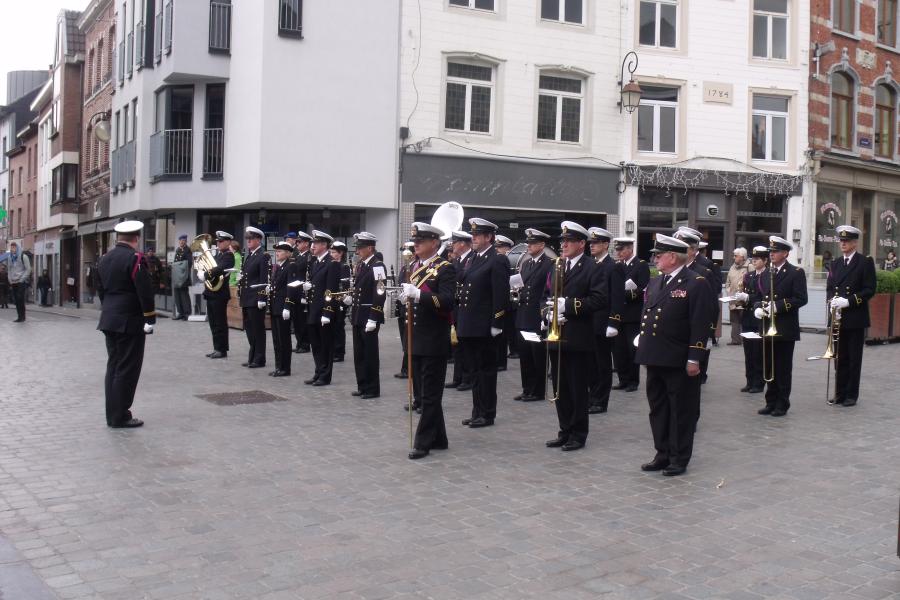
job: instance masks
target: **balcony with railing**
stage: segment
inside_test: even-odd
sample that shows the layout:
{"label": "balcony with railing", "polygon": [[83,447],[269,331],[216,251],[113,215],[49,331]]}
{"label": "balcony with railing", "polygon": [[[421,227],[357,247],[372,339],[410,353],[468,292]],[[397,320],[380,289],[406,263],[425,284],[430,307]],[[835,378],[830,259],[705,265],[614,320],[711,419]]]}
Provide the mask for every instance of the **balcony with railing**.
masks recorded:
{"label": "balcony with railing", "polygon": [[138,70],[142,69],[144,65],[145,47],[145,28],[142,21],[136,24],[135,31],[135,65]]}
{"label": "balcony with railing", "polygon": [[136,144],[133,140],[112,151],[111,155],[110,186],[113,191],[129,186],[133,185],[135,180],[136,166]]}
{"label": "balcony with railing", "polygon": [[191,179],[192,174],[193,142],[192,129],[177,129],[160,131],[150,136],[150,174],[151,182],[167,179]]}
{"label": "balcony with railing", "polygon": [[165,16],[164,47],[166,54],[170,53],[172,48],[173,26],[173,0],[168,0],[165,5]]}
{"label": "balcony with railing", "polygon": [[225,1],[221,0],[212,0],[210,4],[209,27],[209,51],[215,53],[229,53],[231,48],[231,26],[232,8],[230,0]]}
{"label": "balcony with railing", "polygon": [[203,179],[209,180],[222,179],[223,175],[224,151],[224,131],[222,128],[204,129]]}
{"label": "balcony with railing", "polygon": [[126,41],[126,71],[127,77],[131,78],[133,71],[134,58],[133,54],[134,50],[134,33],[130,32],[127,36]]}

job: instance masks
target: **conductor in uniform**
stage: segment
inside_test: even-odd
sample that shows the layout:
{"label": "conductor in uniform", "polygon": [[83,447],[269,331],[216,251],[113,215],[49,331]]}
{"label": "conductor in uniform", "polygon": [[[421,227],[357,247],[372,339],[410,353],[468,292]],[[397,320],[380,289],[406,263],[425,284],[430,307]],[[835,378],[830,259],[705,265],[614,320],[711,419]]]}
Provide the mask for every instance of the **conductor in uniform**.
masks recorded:
{"label": "conductor in uniform", "polygon": [[266,363],[266,342],[265,315],[268,296],[267,291],[270,260],[263,247],[264,234],[260,229],[250,226],[245,229],[246,254],[242,262],[238,293],[242,312],[244,329],[249,343],[248,361],[241,365],[250,368],[263,368]]}
{"label": "conductor in uniform", "polygon": [[606,288],[605,295],[608,301],[602,309],[594,312],[593,319],[596,353],[596,367],[589,371],[592,375],[589,414],[607,413],[610,393],[612,386],[612,357],[614,338],[619,335],[622,324],[622,314],[624,310],[624,282],[622,272],[608,252],[612,234],[603,228],[591,227],[588,231],[591,257],[602,274],[602,280]]}
{"label": "conductor in uniform", "polygon": [[620,333],[614,339],[615,368],[618,374],[618,383],[613,389],[636,392],[640,383],[640,365],[634,361],[635,350],[633,339],[639,334],[645,291],[650,279],[649,265],[643,260],[636,257],[634,253],[634,239],[627,237],[613,239],[618,261],[617,265],[624,283],[624,297]]}
{"label": "conductor in uniform", "polygon": [[438,256],[443,231],[426,223],[418,222],[412,224],[411,239],[415,246],[415,258],[409,267],[409,283],[403,283],[399,301],[406,307],[412,302],[412,313],[406,317],[412,319],[412,347],[407,349],[412,355],[412,376],[422,410],[415,436],[414,447],[407,457],[414,460],[424,458],[433,450],[441,450],[449,448],[442,406],[442,397],[449,353],[451,313],[456,285],[455,266]]}
{"label": "conductor in uniform", "polygon": [[469,220],[473,249],[473,257],[463,268],[463,273],[460,279],[460,296],[456,329],[458,338],[464,341],[464,351],[470,355],[474,372],[473,407],[471,418],[464,419],[462,424],[474,428],[493,426],[496,417],[497,399],[497,364],[496,337],[502,332],[503,320],[509,299],[509,264],[505,257],[498,254],[494,246],[494,238],[497,228],[495,224],[480,218],[473,218]]}
{"label": "conductor in uniform", "polygon": [[271,329],[276,369],[268,374],[274,377],[282,377],[291,375],[292,342],[291,333],[292,313],[300,303],[300,298],[302,291],[299,285],[288,285],[298,280],[296,269],[296,264],[293,259],[293,247],[287,240],[275,244],[275,261],[271,266],[271,283],[269,293],[269,302]]}
{"label": "conductor in uniform", "polygon": [[226,358],[229,350],[229,338],[227,318],[227,306],[230,299],[230,289],[228,282],[230,271],[234,269],[235,260],[230,248],[233,237],[230,233],[222,231],[216,231],[216,242],[217,252],[215,256],[216,267],[208,272],[201,270],[197,272],[198,279],[205,284],[220,285],[219,289],[214,291],[205,286],[202,294],[207,303],[207,316],[212,336],[213,346],[213,352],[205,356],[214,359]]}
{"label": "conductor in uniform", "polygon": [[[310,349],[309,334],[307,326],[307,307],[305,303],[305,297],[301,297],[301,303],[292,310],[292,325],[296,342],[294,353],[308,353]],[[311,255],[309,249],[312,238],[308,233],[300,232],[289,232],[288,236],[294,234],[296,239],[293,256],[297,278],[304,281],[308,280],[308,271]]]}
{"label": "conductor in uniform", "polygon": [[840,322],[840,335],[835,351],[837,356],[835,377],[836,381],[835,394],[828,403],[849,407],[857,405],[859,394],[859,387],[866,328],[870,325],[868,302],[875,292],[877,283],[873,258],[857,253],[860,230],[854,226],[843,225],[836,228],[843,256],[832,262],[827,281],[827,295],[830,307],[838,311]]}
{"label": "conductor in uniform", "polygon": [[313,229],[312,234],[313,241],[312,246],[313,259],[309,267],[309,280],[301,284],[307,295],[308,303],[307,327],[308,327],[315,367],[314,376],[304,381],[305,385],[322,386],[331,384],[334,353],[334,343],[335,337],[332,325],[338,311],[338,300],[332,297],[326,301],[326,293],[340,290],[341,268],[339,263],[333,260],[328,250],[333,241],[332,235]]}
{"label": "conductor in uniform", "polygon": [[[462,276],[466,271],[466,267],[473,258],[471,234],[463,231],[452,231],[451,236],[451,247],[454,257],[451,262],[455,268],[455,273],[457,280],[453,313],[453,322],[452,329],[456,329],[457,333],[459,301],[462,290]],[[453,360],[452,380],[444,385],[448,388],[454,388],[458,391],[467,391],[473,389],[474,370],[472,357],[469,352],[465,350],[465,340],[460,340],[457,334],[457,342],[451,348]]]}
{"label": "conductor in uniform", "polygon": [[[766,327],[774,317],[777,334],[772,341],[774,369],[774,379],[767,383],[765,398],[766,404],[757,414],[779,417],[785,416],[790,409],[793,357],[795,343],[800,340],[799,309],[808,302],[806,279],[803,269],[795,266],[786,260],[793,247],[789,242],[777,236],[770,236],[769,240],[770,268],[772,272],[761,277],[761,294],[765,300],[758,303],[754,308],[754,315],[759,319],[765,319]],[[770,285],[774,280],[774,291]]]}
{"label": "conductor in uniform", "polygon": [[156,317],[153,286],[142,255],[137,252],[140,234],[143,224],[139,221],[126,221],[115,225],[117,241],[113,249],[101,258],[98,267],[99,276],[97,290],[102,305],[98,329],[104,333],[108,356],[105,383],[106,421],[110,428],[131,428],[143,426],[143,421],[132,416],[131,409],[142,366],[146,335],[153,333]]}
{"label": "conductor in uniform", "polygon": [[661,471],[669,477],[684,474],[692,454],[694,432],[699,415],[700,393],[700,362],[706,352],[713,298],[703,277],[686,267],[688,244],[676,238],[657,234],[653,251],[656,255],[656,265],[661,274],[648,284],[635,360],[647,368],[646,388],[650,412],[649,418],[656,452],[653,460],[641,466],[642,471]]}
{"label": "conductor in uniform", "polygon": [[[526,232],[527,257],[520,262],[520,272],[516,275],[511,276],[511,284],[518,283],[518,305],[516,313],[516,331],[539,334],[541,330],[541,309],[548,278],[553,262],[545,253],[546,245],[550,238],[548,234],[530,227]],[[522,393],[514,397],[513,400],[526,402],[544,400],[547,376],[546,369],[546,347],[544,343],[530,342],[520,339],[519,344],[520,373],[522,384]]]}
{"label": "conductor in uniform", "polygon": [[[551,279],[546,295],[548,330],[553,327],[553,313],[555,307],[560,328],[560,342],[548,344],[554,388],[559,393],[555,403],[559,427],[557,437],[544,443],[547,447],[573,451],[583,448],[589,431],[589,384],[588,373],[594,370],[596,348],[592,324],[595,314],[608,312],[608,290],[603,269],[585,254],[585,245],[588,239],[588,231],[579,224],[569,221],[562,221],[561,256],[550,273]],[[561,293],[556,295],[559,277],[563,277]]]}
{"label": "conductor in uniform", "polygon": [[379,360],[379,341],[378,336],[381,326],[384,322],[384,312],[385,294],[377,292],[377,285],[386,285],[386,273],[384,263],[375,257],[377,239],[374,234],[364,231],[355,234],[355,253],[358,259],[355,268],[352,293],[344,297],[350,299],[350,317],[353,345],[353,355],[357,386],[357,390],[351,394],[367,400],[380,397]]}

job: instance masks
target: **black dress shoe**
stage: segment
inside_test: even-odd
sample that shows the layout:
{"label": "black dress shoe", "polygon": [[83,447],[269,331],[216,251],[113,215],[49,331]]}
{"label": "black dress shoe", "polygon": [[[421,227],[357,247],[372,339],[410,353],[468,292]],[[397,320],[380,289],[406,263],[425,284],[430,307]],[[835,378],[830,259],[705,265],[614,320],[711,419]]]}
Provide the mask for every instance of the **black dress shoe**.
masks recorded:
{"label": "black dress shoe", "polygon": [[227,356],[227,352],[220,351],[216,351],[208,355],[209,358],[214,359],[226,358]]}
{"label": "black dress shoe", "polygon": [[244,367],[248,367],[250,363],[248,362],[244,362],[240,364],[242,365],[240,366]]}
{"label": "black dress shoe", "polygon": [[612,387],[613,390],[622,390],[629,386],[625,383],[620,383]]}
{"label": "black dress shoe", "polygon": [[264,368],[266,364],[262,363],[251,363],[247,365],[247,367],[252,369],[259,368]]}
{"label": "black dress shoe", "polygon": [[310,349],[305,347],[301,347],[297,349],[296,348],[295,353],[303,354],[301,353],[309,353],[310,351]]}
{"label": "black dress shoe", "polygon": [[764,389],[761,387],[757,387],[759,388],[751,388],[747,391],[752,394],[760,393],[764,392]]}
{"label": "black dress shoe", "polygon": [[312,383],[312,386],[316,387],[325,386],[330,384],[330,382],[326,382],[322,380],[317,380]]}
{"label": "black dress shoe", "polygon": [[526,396],[521,400],[524,402],[532,402],[541,401],[545,400],[545,396]]}
{"label": "black dress shoe", "polygon": [[749,385],[745,385],[747,386],[742,387],[739,391],[743,393],[749,392],[751,388]]}
{"label": "black dress shoe", "polygon": [[568,441],[568,439],[564,437],[558,437],[558,438],[545,442],[545,446],[549,448],[555,448],[564,446]]}
{"label": "black dress shoe", "polygon": [[469,426],[471,428],[478,428],[492,426],[494,425],[494,420],[480,417],[470,421]]}
{"label": "black dress shoe", "polygon": [[474,419],[472,418],[466,418],[461,421],[461,424],[464,426],[469,426]]}
{"label": "black dress shoe", "polygon": [[452,382],[445,383],[444,387],[449,389],[450,388],[457,388],[460,384],[459,382],[455,382],[451,381]]}
{"label": "black dress shoe", "polygon": [[462,383],[456,387],[457,392],[458,391],[468,391],[473,389],[474,385],[470,383]]}
{"label": "black dress shoe", "polygon": [[378,394],[365,393],[360,396],[361,399],[373,399],[378,398],[381,396]]}
{"label": "black dress shoe", "polygon": [[838,398],[834,397],[827,400],[827,404],[832,405],[842,405],[844,401],[845,400]]}
{"label": "black dress shoe", "polygon": [[214,353],[215,355],[215,351],[208,353],[205,355],[207,358],[211,358]]}
{"label": "black dress shoe", "polygon": [[651,462],[643,464],[640,467],[642,471],[649,472],[659,471],[664,469],[668,467],[670,463],[667,459],[654,458]]}
{"label": "black dress shoe", "polygon": [[344,362],[344,357],[335,357],[333,360],[333,362]]}
{"label": "black dress shoe", "polygon": [[671,464],[662,470],[662,474],[665,476],[677,476],[686,473],[686,467],[684,466]]}
{"label": "black dress shoe", "polygon": [[314,378],[304,380],[303,383],[308,385],[313,384],[318,380],[314,377]]}
{"label": "black dress shoe", "polygon": [[842,406],[847,407],[851,407],[856,405],[857,403],[857,399],[845,399],[841,404]]}
{"label": "black dress shoe", "polygon": [[445,444],[437,444],[432,446],[430,450],[447,450],[449,447],[448,443],[443,443]]}
{"label": "black dress shoe", "polygon": [[25,321],[25,319],[22,319],[18,318],[13,321],[15,323],[20,323]]}
{"label": "black dress shoe", "polygon": [[639,390],[639,386],[635,384],[632,384],[627,387],[626,387],[624,391],[628,393],[631,393]]}
{"label": "black dress shoe", "polygon": [[282,370],[277,370],[271,375],[274,377],[286,377],[291,375],[292,374],[288,371]]}
{"label": "black dress shoe", "polygon": [[116,424],[109,425],[109,427],[114,428],[135,428],[143,426],[144,422],[142,420],[134,418],[129,419],[129,420]]}
{"label": "black dress shoe", "polygon": [[775,409],[769,414],[773,417],[782,417],[786,415],[787,413],[788,412],[783,409]]}
{"label": "black dress shoe", "polygon": [[516,359],[520,358],[519,354],[511,352],[511,353],[508,354],[508,358],[512,359]]}
{"label": "black dress shoe", "polygon": [[590,405],[588,412],[589,414],[593,414],[606,413],[608,408],[601,405]]}
{"label": "black dress shoe", "polygon": [[770,415],[774,411],[774,407],[767,406],[763,408],[758,410],[757,413],[761,415]]}
{"label": "black dress shoe", "polygon": [[507,370],[507,367],[505,366],[501,366],[497,367],[497,369],[498,372],[502,372]]}
{"label": "black dress shoe", "polygon": [[408,377],[407,373],[401,372],[394,374],[394,377],[400,379],[407,379]]}
{"label": "black dress shoe", "polygon": [[563,451],[572,451],[580,449],[584,447],[584,443],[576,440],[570,440],[560,448]]}
{"label": "black dress shoe", "polygon": [[362,395],[362,392],[358,390],[351,392],[351,395],[355,397],[358,397]]}
{"label": "black dress shoe", "polygon": [[415,449],[410,451],[408,455],[408,459],[415,460],[420,459],[426,457],[429,453],[429,449]]}
{"label": "black dress shoe", "polygon": [[523,401],[523,400],[526,396],[526,394],[519,394],[513,397],[514,402],[515,401]]}

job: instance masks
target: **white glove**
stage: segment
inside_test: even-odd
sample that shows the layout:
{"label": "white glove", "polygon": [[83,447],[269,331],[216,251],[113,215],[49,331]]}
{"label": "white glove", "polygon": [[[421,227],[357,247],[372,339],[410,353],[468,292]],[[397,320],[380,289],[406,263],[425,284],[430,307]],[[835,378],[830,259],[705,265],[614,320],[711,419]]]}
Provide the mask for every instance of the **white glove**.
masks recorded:
{"label": "white glove", "polygon": [[322,316],[320,320],[322,326],[326,326],[326,325],[330,324],[331,320],[330,318],[326,316]]}
{"label": "white glove", "polygon": [[616,328],[608,326],[606,330],[606,337],[608,338],[612,338],[617,336],[619,332]]}
{"label": "white glove", "polygon": [[285,322],[286,321],[290,320],[291,316],[291,314],[289,309],[285,308],[282,312],[282,318]]}
{"label": "white glove", "polygon": [[258,301],[257,304],[258,309],[265,309],[266,305],[266,302],[264,301]]}
{"label": "white glove", "polygon": [[557,320],[560,325],[565,324],[567,321],[564,315],[560,314],[559,313]]}
{"label": "white glove", "polygon": [[639,334],[637,335],[636,335],[633,341],[633,345],[635,348],[639,347],[640,334]]}
{"label": "white glove", "polygon": [[760,320],[768,316],[767,312],[761,307],[754,310],[754,314],[755,318],[760,319]]}
{"label": "white glove", "polygon": [[547,329],[547,324],[543,321],[540,322],[540,327],[541,331],[546,331]]}
{"label": "white glove", "polygon": [[376,330],[377,324],[374,320],[369,319],[366,323],[365,328],[365,332],[368,333],[372,332]]}
{"label": "white glove", "polygon": [[836,296],[830,300],[830,305],[832,309],[844,309],[849,307],[849,301],[847,298]]}
{"label": "white glove", "polygon": [[418,303],[420,296],[421,291],[415,285],[408,283],[402,283],[401,299],[405,302],[407,300],[412,299],[416,303]]}
{"label": "white glove", "polygon": [[312,287],[312,286],[311,282],[308,281],[304,281],[302,285],[303,290],[308,292]]}
{"label": "white glove", "polygon": [[637,289],[637,285],[635,283],[632,279],[627,279],[625,282],[625,290],[628,291],[632,291]]}
{"label": "white glove", "polygon": [[494,327],[491,327],[490,332],[492,337],[495,337],[502,333],[502,329]]}
{"label": "white glove", "polygon": [[144,323],[143,330],[145,334],[153,334],[154,329],[154,325]]}
{"label": "white glove", "polygon": [[734,295],[735,300],[737,301],[746,303],[749,299],[749,295],[747,293],[743,292],[739,292]]}
{"label": "white glove", "polygon": [[566,298],[562,297],[558,298],[557,299],[557,309],[560,317],[565,313]]}
{"label": "white glove", "polygon": [[197,278],[201,281],[205,281],[206,279],[206,272],[202,270],[197,270]]}
{"label": "white glove", "polygon": [[349,294],[347,294],[343,296],[343,301],[342,299],[343,304],[347,306],[351,306],[353,302],[353,297]]}
{"label": "white glove", "polygon": [[308,304],[308,300],[304,297],[305,298],[301,298],[301,304],[305,305]]}

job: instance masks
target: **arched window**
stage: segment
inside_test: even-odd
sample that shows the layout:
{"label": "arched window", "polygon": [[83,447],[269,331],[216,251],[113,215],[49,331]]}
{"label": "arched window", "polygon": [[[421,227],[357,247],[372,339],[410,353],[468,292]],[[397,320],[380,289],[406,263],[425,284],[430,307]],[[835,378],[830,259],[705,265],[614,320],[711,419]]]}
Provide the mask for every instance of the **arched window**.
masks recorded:
{"label": "arched window", "polygon": [[853,121],[855,112],[854,100],[855,96],[855,83],[850,76],[842,72],[834,72],[831,77],[831,147],[849,150],[853,148],[854,125]]}
{"label": "arched window", "polygon": [[875,152],[877,156],[892,159],[894,154],[894,141],[896,137],[896,125],[895,118],[896,94],[892,87],[880,83],[876,88],[875,135]]}
{"label": "arched window", "polygon": [[91,49],[88,56],[87,65],[87,71],[85,79],[85,97],[92,95],[94,86],[94,63],[95,53],[93,49]]}

